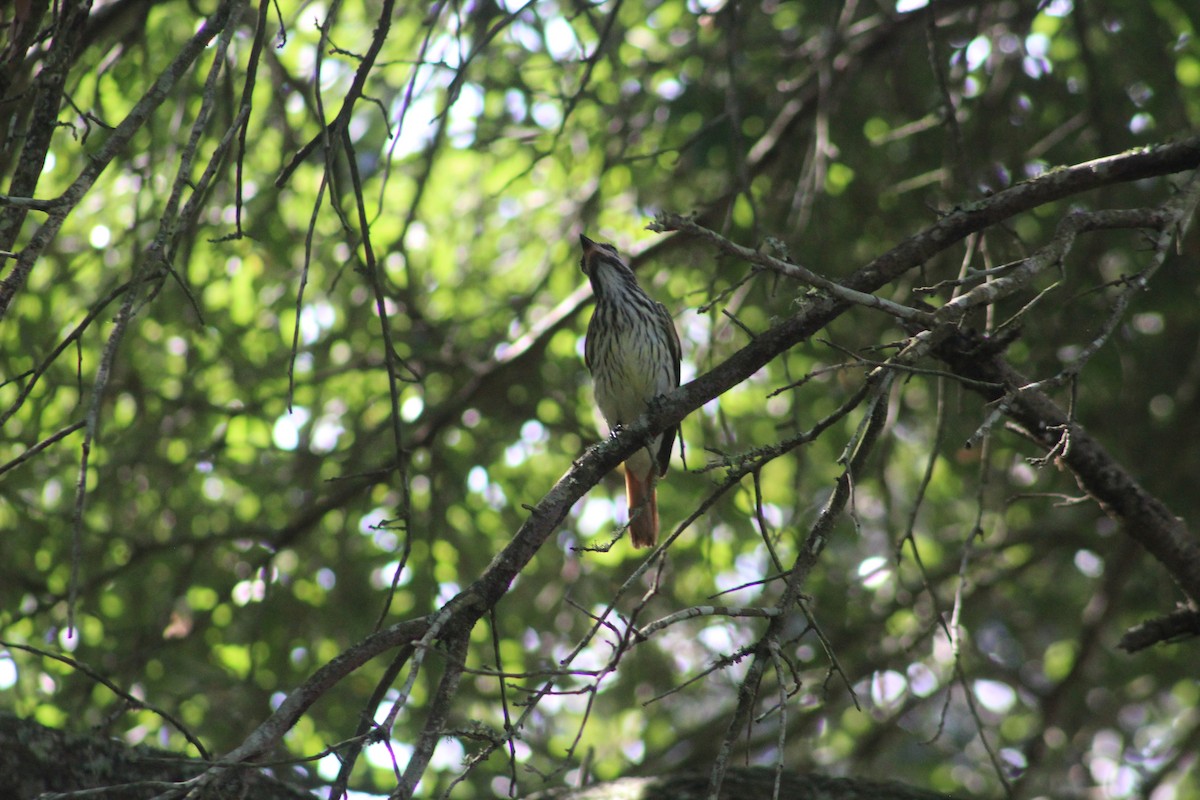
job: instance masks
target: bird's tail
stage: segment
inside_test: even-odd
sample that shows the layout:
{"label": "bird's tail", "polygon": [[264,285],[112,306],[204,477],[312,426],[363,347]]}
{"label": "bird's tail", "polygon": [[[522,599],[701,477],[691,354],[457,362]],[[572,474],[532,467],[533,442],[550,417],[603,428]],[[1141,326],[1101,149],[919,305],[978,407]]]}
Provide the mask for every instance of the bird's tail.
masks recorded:
{"label": "bird's tail", "polygon": [[655,546],[659,527],[655,484],[657,479],[653,465],[644,477],[639,477],[627,464],[625,470],[627,499],[630,516],[629,527],[632,545],[636,547]]}

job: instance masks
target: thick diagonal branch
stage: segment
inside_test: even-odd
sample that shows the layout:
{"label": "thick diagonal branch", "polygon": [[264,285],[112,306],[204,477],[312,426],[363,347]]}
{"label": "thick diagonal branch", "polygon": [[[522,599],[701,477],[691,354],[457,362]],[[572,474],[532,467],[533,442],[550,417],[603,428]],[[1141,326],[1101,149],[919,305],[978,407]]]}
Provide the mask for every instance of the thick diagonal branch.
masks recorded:
{"label": "thick diagonal branch", "polygon": [[975,344],[960,336],[949,340],[936,352],[956,373],[975,380],[997,384],[1005,388],[988,390],[981,384],[974,388],[990,400],[1005,402],[1008,417],[1019,424],[1048,449],[1053,449],[1065,435],[1071,443],[1060,458],[1075,475],[1083,488],[1113,517],[1122,524],[1127,534],[1137,541],[1165,567],[1186,594],[1194,601],[1200,600],[1200,541],[1164,503],[1149,492],[1082,426],[1071,418],[1053,399],[1034,386],[1033,382],[996,355],[980,358]]}

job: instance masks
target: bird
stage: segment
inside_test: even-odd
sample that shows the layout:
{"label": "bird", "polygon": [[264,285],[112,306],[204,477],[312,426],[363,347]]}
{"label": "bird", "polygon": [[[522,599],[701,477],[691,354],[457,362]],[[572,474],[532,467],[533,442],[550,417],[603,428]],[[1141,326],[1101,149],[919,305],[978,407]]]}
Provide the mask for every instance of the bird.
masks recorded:
{"label": "bird", "polygon": [[[591,285],[597,303],[587,328],[584,351],[585,362],[593,378],[595,401],[613,434],[645,412],[657,398],[680,386],[681,343],[668,308],[649,297],[639,285],[633,271],[612,244],[596,242],[581,233],[582,256],[580,266]],[[644,447],[634,452],[624,463],[631,544],[636,548],[656,545],[659,528],[656,483],[666,473],[679,429],[676,424],[651,439]]]}

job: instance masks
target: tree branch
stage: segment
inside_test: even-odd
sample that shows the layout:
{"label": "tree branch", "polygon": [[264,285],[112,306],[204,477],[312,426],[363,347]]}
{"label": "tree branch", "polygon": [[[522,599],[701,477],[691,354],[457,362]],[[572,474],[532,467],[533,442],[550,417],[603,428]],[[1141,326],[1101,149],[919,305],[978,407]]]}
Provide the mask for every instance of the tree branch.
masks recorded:
{"label": "tree branch", "polygon": [[[22,250],[13,269],[0,283],[0,320],[4,317],[12,300],[24,285],[35,264],[46,247],[57,235],[68,215],[93,185],[102,172],[164,101],[173,88],[216,35],[226,27],[235,4],[234,0],[225,0],[183,47],[147,92],[95,153],[91,154],[87,165],[61,195],[53,201],[54,209],[47,220],[38,228]],[[13,192],[21,195],[32,194],[14,186]]]}
{"label": "tree branch", "polygon": [[1081,425],[1075,421],[1046,394],[1032,386],[1032,382],[996,355],[980,359],[977,347],[981,342],[959,335],[947,341],[934,353],[957,372],[976,380],[1001,383],[1009,392],[972,387],[990,400],[1005,402],[1007,416],[1022,426],[1031,436],[1049,449],[1055,447],[1064,434],[1070,438],[1070,446],[1059,458],[1078,478],[1083,488],[1113,517],[1122,524],[1126,532],[1145,547],[1162,565],[1191,599],[1200,599],[1200,546],[1194,533],[1159,500],[1144,489],[1124,467]]}

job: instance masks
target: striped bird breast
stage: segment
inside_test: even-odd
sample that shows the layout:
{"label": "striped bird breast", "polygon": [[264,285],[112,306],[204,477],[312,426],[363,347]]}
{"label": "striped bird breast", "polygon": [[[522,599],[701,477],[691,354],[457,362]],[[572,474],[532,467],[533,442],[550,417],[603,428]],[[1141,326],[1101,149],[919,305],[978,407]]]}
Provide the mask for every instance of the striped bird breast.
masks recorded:
{"label": "striped bird breast", "polygon": [[588,327],[585,349],[586,360],[593,376],[596,401],[610,426],[628,424],[642,414],[653,399],[677,387],[675,358],[672,348],[674,334],[672,321],[666,311],[643,294],[635,300],[625,297],[621,303],[604,300],[598,303]]}

